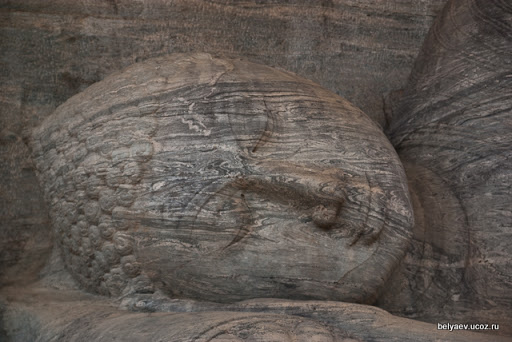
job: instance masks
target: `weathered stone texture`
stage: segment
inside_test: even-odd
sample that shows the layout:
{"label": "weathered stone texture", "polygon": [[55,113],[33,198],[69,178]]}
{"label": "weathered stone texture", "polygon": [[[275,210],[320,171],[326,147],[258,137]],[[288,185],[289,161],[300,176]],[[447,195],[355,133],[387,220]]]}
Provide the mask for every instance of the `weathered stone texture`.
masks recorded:
{"label": "weathered stone texture", "polygon": [[377,121],[382,122],[382,97],[384,93],[402,87],[418,50],[434,16],[445,2],[441,0],[389,2],[372,0],[358,1],[269,1],[247,2],[217,1],[161,1],[157,0],[137,1],[83,1],[77,2],[57,0],[43,2],[26,0],[22,1],[4,1],[2,16],[7,61],[17,60],[4,71],[10,80],[29,79],[26,85],[37,103],[44,99],[59,104],[80,90],[116,70],[149,57],[176,52],[213,52],[234,53],[257,59],[267,65],[280,66],[313,80],[350,100]]}
{"label": "weathered stone texture", "polygon": [[117,296],[126,291],[148,291],[152,283],[170,296],[227,302],[250,298],[267,297],[307,299],[311,298],[372,302],[408,246],[412,217],[403,169],[392,147],[376,124],[345,100],[296,75],[238,59],[217,58],[209,54],[178,54],[137,64],[94,85],[65,103],[35,131],[33,142],[35,158],[51,209],[52,222],[68,268],[81,284],[91,291]]}
{"label": "weathered stone texture", "polygon": [[[402,87],[433,18],[445,0],[383,1],[378,0],[294,1],[264,1],[246,2],[182,0],[176,1],[151,0],[79,1],[70,0],[20,1],[0,0],[0,130],[2,135],[14,134],[22,138],[67,99],[110,74],[138,61],[175,52],[210,52],[233,53],[271,65],[283,67],[315,81],[350,100],[383,126],[387,124],[383,109],[383,94]],[[49,226],[38,224],[48,219],[43,207],[41,191],[31,186],[31,196],[19,195],[14,202],[12,188],[23,189],[27,177],[35,180],[34,172],[22,165],[31,164],[26,147],[19,140],[6,142],[2,140],[1,160],[6,162],[0,177],[0,196],[5,204],[3,212],[0,245],[7,254],[4,270],[1,283],[17,280],[6,275],[18,272],[11,255],[18,252],[35,261],[40,259],[38,252],[32,257],[29,248],[13,247],[11,236],[17,235],[22,217],[25,226],[32,221],[30,230],[45,237],[38,249],[48,248]]]}
{"label": "weathered stone texture", "polygon": [[383,306],[391,311],[437,322],[440,315],[463,321],[489,321],[502,323],[500,332],[511,333],[512,301],[512,257],[510,246],[512,235],[512,147],[512,5],[506,1],[489,1],[459,0],[450,2],[435,22],[418,58],[390,133],[392,141],[405,165],[413,195],[416,223],[415,246],[407,259],[401,273],[406,275],[407,283],[396,282],[394,287],[403,288],[402,297],[391,293]]}
{"label": "weathered stone texture", "polygon": [[[474,341],[511,339],[471,333],[438,331],[435,325],[417,321],[498,324],[501,330],[485,332],[512,336],[511,174],[512,6],[505,0],[451,0],[433,25],[407,84],[405,80],[429,24],[445,0],[405,1],[364,0],[306,1],[92,0],[0,1],[0,257],[0,339],[25,340],[165,339],[187,340],[272,340],[295,339],[388,341],[392,339]],[[38,188],[28,143],[36,125],[33,146],[42,186]],[[41,283],[20,290],[20,284],[34,281],[55,244]],[[367,302],[416,321],[391,316],[383,310],[339,301]],[[115,298],[110,299],[78,292],[62,261],[82,289]],[[380,128],[385,128],[405,167],[410,195],[401,163]],[[284,68],[321,84],[334,93],[296,75],[256,63]],[[340,94],[365,111],[369,117],[333,93]],[[157,58],[176,52],[191,53]],[[256,297],[273,299],[236,301]]]}
{"label": "weathered stone texture", "polygon": [[[436,341],[469,342],[489,341],[489,336],[473,332],[438,330],[436,325],[393,316],[381,309],[364,305],[324,301],[296,301],[273,299],[250,300],[233,304],[219,304],[165,299],[155,304],[154,298],[131,298],[125,302],[129,309],[137,312],[121,311],[102,298],[78,291],[59,291],[37,288],[26,288],[21,291],[3,288],[8,298],[13,292],[18,299],[12,303],[4,313],[4,319],[13,323],[5,328],[14,342],[24,342],[28,340],[85,342],[90,341],[162,341],[199,342],[214,341],[218,342],[247,341],[275,342],[290,341],[324,341],[328,342],[355,341],[387,342],[391,340],[425,342]],[[492,342],[510,342],[510,338],[493,336]],[[20,294],[32,301],[19,301]]]}
{"label": "weathered stone texture", "polygon": [[48,258],[53,242],[49,229],[48,208],[43,199],[38,181],[35,175],[32,161],[27,146],[22,142],[20,137],[12,132],[6,130],[0,133],[0,154],[4,157],[0,163],[0,173],[2,177],[0,181],[0,286],[16,283],[28,283],[35,280],[39,271]]}

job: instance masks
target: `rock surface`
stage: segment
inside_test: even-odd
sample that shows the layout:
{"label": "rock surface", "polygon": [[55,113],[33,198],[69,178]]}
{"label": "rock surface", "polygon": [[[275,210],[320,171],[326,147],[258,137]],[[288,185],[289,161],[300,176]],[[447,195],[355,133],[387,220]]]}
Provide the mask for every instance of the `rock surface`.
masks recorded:
{"label": "rock surface", "polygon": [[416,222],[414,246],[397,278],[405,274],[407,281],[396,280],[392,288],[402,288],[401,294],[389,293],[381,305],[392,312],[435,322],[442,315],[458,321],[492,322],[501,323],[500,333],[512,334],[512,256],[510,245],[512,238],[512,96],[512,6],[506,1],[490,1],[458,0],[450,2],[435,22],[419,56],[397,113],[398,118],[390,131],[393,143],[405,165],[413,198]]}
{"label": "rock surface", "polygon": [[13,132],[5,130],[0,132],[0,187],[0,287],[9,284],[26,284],[36,280],[39,272],[48,259],[53,243],[48,214],[48,206],[44,201],[39,182],[35,174],[33,162],[28,147],[22,142],[22,138]]}
{"label": "rock surface", "polygon": [[178,54],[139,63],[94,85],[65,103],[35,131],[33,141],[35,159],[48,202],[57,240],[68,268],[81,285],[94,292],[115,296],[127,291],[152,291],[152,285],[173,297],[227,302],[260,297],[343,300],[372,303],[408,246],[412,217],[405,175],[394,150],[376,124],[345,100],[296,75],[238,59],[217,58],[209,54]]}
{"label": "rock surface", "polygon": [[[103,297],[94,296],[78,291],[58,291],[36,287],[22,289],[4,288],[2,294],[9,304],[4,312],[4,322],[9,322],[6,332],[13,342],[38,341],[61,341],[82,342],[92,341],[170,341],[174,342],[241,341],[281,342],[286,341],[327,341],[331,342],[352,341],[386,342],[391,340],[426,342],[434,341],[473,342],[489,341],[489,336],[475,332],[438,330],[437,325],[420,322],[394,316],[378,308],[357,304],[323,301],[295,301],[274,299],[264,300],[253,300],[232,304],[226,304],[173,300],[156,301],[151,298],[135,297],[125,300],[125,308],[139,312],[120,311],[108,300]],[[510,338],[493,336],[492,342],[511,342]]]}
{"label": "rock surface", "polygon": [[45,206],[41,192],[34,184],[35,177],[27,146],[23,142],[30,131],[67,99],[110,74],[139,61],[176,52],[197,52],[232,53],[270,65],[279,66],[315,81],[350,100],[383,126],[387,124],[382,107],[384,94],[403,86],[429,26],[446,0],[383,1],[379,0],[289,1],[253,1],[145,0],[44,0],[1,0],[0,5],[0,135],[19,137],[15,139],[0,139],[0,159],[5,162],[0,167],[0,263],[0,284],[33,280],[41,266],[35,267],[49,253],[52,242]]}
{"label": "rock surface", "polygon": [[[451,0],[431,30],[406,88],[403,83],[428,25],[444,1],[260,1],[256,2],[198,1],[23,1],[0,2],[0,103],[0,285],[17,284],[0,293],[0,339],[15,340],[166,339],[191,340],[202,328],[221,340],[295,337],[384,341],[391,339],[489,341],[489,335],[439,331],[435,325],[394,317],[376,308],[338,302],[270,299],[222,304],[205,301],[230,302],[255,296],[330,299],[372,303],[401,316],[432,322],[500,324],[500,330],[486,333],[512,335],[512,280],[510,188],[511,106],[511,7],[506,1]],[[60,111],[70,114],[40,129],[39,161],[48,201],[43,200],[27,145],[31,132],[61,103],[112,72],[148,58],[177,52],[200,51],[238,55],[269,65],[278,65],[314,80],[364,109],[372,120],[388,130],[406,169],[415,221],[411,248],[398,266],[410,235],[410,211],[403,195],[397,206],[392,188],[406,187],[399,162],[377,127],[346,102],[294,75],[234,59],[196,55],[173,70],[157,67],[134,82],[117,74],[79,95]],[[83,290],[124,297],[120,308],[148,313],[119,312],[116,300],[77,292],[73,280],[60,267],[61,255]],[[56,231],[56,246],[37,286],[21,289],[20,285],[35,281],[55,242],[49,227],[48,204]],[[180,71],[185,87],[178,88],[158,73]],[[214,121],[198,121],[196,113],[220,113]],[[104,108],[88,107],[89,100],[103,100]],[[137,74],[138,65],[128,69],[126,75]],[[236,321],[241,312],[255,312]],[[179,151],[197,149],[194,156]],[[238,85],[254,92],[236,91]],[[101,117],[119,119],[102,123]],[[282,146],[302,146],[296,151]]]}

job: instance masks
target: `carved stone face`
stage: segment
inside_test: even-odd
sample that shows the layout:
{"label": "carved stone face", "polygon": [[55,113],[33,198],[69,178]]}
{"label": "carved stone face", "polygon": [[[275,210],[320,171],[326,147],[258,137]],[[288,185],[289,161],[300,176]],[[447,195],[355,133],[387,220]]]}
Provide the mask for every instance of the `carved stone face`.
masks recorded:
{"label": "carved stone face", "polygon": [[392,147],[376,125],[348,102],[313,83],[289,73],[245,61],[215,58],[206,54],[171,56],[138,64],[91,87],[67,102],[34,133],[34,152],[47,195],[52,201],[52,216],[67,265],[78,280],[91,290],[117,295],[127,288],[139,291],[151,291],[150,282],[171,296],[225,302],[261,297],[306,298],[371,302],[407,247],[412,219],[405,178],[401,165]]}

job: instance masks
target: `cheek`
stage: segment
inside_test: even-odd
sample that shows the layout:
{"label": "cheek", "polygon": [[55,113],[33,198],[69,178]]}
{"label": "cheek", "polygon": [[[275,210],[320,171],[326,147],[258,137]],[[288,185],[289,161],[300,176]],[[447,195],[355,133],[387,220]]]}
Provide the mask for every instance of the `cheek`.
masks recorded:
{"label": "cheek", "polygon": [[[336,283],[350,273],[354,283],[371,282],[359,277],[361,270],[393,262],[395,258],[382,253],[380,238],[381,231],[395,228],[385,225],[389,217],[394,221],[395,209],[390,209],[390,191],[401,192],[396,189],[400,176],[380,159],[372,160],[357,153],[345,153],[341,159],[331,148],[315,153],[314,144],[303,142],[302,149],[285,158],[272,159],[265,154],[263,148],[252,155],[237,153],[218,143],[215,150],[202,149],[200,155],[188,153],[156,156],[151,180],[144,180],[159,186],[136,201],[159,218],[138,232],[137,256],[149,276],[167,292],[177,296],[207,300],[230,301],[267,296],[303,298],[315,293],[323,293],[314,298],[340,299]],[[377,279],[383,279],[382,275],[375,271]],[[379,157],[389,161],[389,150],[386,156]],[[370,266],[368,260],[376,265]]]}
{"label": "cheek", "polygon": [[[356,259],[355,254],[364,255],[373,251],[375,246],[353,245],[353,240],[364,228],[364,223],[368,223],[361,214],[361,206],[365,210],[364,215],[371,209],[367,204],[353,203],[362,197],[367,200],[367,193],[354,195],[336,212],[333,225],[327,229],[318,225],[317,211],[319,207],[326,208],[331,203],[337,203],[333,199],[317,193],[318,189],[305,189],[303,194],[298,189],[291,190],[277,181],[247,179],[244,184],[233,182],[223,186],[208,187],[198,194],[195,201],[189,201],[186,212],[173,227],[159,231],[160,235],[156,238],[161,245],[169,247],[164,254],[171,254],[168,269],[183,264],[200,260],[205,263],[209,262],[216,263],[222,260],[234,260],[243,255],[243,265],[248,269],[275,262],[281,264],[285,267],[298,257],[306,268],[317,264],[326,265],[339,262],[348,266]],[[334,274],[342,273],[343,269],[339,267]],[[218,264],[215,268],[224,268]],[[238,267],[228,266],[233,270]]]}

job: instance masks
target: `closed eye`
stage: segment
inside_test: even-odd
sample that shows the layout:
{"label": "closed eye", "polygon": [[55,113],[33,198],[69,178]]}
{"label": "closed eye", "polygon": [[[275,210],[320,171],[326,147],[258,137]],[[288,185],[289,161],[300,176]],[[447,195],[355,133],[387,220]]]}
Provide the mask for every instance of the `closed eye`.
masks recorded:
{"label": "closed eye", "polygon": [[[300,183],[292,178],[284,179],[277,177],[241,177],[223,186],[208,197],[206,201],[199,208],[194,221],[196,221],[200,213],[204,217],[208,215],[219,224],[225,227],[235,225],[237,229],[234,237],[223,249],[230,247],[238,243],[251,234],[258,225],[256,221],[259,217],[261,206],[267,207],[273,205],[278,205],[281,209],[286,207],[284,215],[294,215],[298,217],[302,214],[307,213],[315,224],[322,229],[329,229],[335,222],[341,210],[343,203],[342,197],[313,191],[311,187]],[[252,208],[247,198],[260,203],[258,209]],[[227,223],[234,213],[237,222]],[[325,217],[324,212],[319,212],[319,208],[324,208],[329,217]]]}

